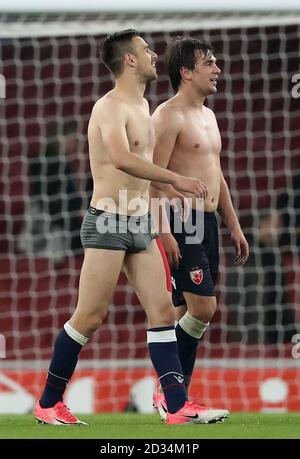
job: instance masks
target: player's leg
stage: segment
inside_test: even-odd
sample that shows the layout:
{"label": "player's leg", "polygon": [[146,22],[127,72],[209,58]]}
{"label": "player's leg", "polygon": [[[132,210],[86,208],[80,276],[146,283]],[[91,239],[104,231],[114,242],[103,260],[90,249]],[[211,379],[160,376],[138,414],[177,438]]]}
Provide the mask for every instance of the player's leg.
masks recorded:
{"label": "player's leg", "polygon": [[124,262],[124,269],[128,279],[135,290],[144,308],[148,318],[149,326],[147,333],[147,338],[149,353],[163,390],[168,408],[171,413],[175,413],[184,405],[187,400],[187,396],[180,361],[178,357],[178,353],[176,337],[174,325],[174,310],[172,304],[170,295],[166,288],[166,276],[162,258],[159,250],[156,241],[152,241],[148,249],[138,253],[127,253]]}
{"label": "player's leg", "polygon": [[186,300],[187,310],[178,322],[176,329],[176,334],[178,342],[179,355],[183,370],[186,387],[188,388],[190,383],[195,363],[198,348],[200,340],[213,316],[216,309],[216,296],[203,296],[188,292],[183,292],[184,296]]}
{"label": "player's leg", "polygon": [[[195,363],[199,343],[202,336],[214,315],[217,306],[216,297],[214,296],[204,296],[184,291],[182,294],[182,298],[184,298],[185,304],[183,305],[181,300],[178,307],[176,301],[179,296],[179,283],[177,283],[177,293],[173,295],[173,300],[175,307],[176,329],[176,334],[178,346],[178,353],[183,371],[186,388],[188,389],[191,379]],[[206,276],[210,275],[208,270]]]}
{"label": "player's leg", "polygon": [[[198,345],[201,338],[205,330],[214,314],[216,307],[216,296],[204,296],[184,291],[183,293],[186,303],[186,311],[179,321],[176,327],[176,333],[178,344],[178,352],[182,366],[185,382],[187,389],[189,385],[194,367]],[[192,413],[197,413],[196,421],[189,421],[197,423],[204,423],[223,422],[229,415],[228,410],[220,409],[209,409],[203,406],[199,406],[191,403],[190,406],[185,406],[182,410],[175,414],[167,414],[166,422],[170,424],[188,422],[185,418],[192,417]],[[209,271],[205,274],[209,277]]]}
{"label": "player's leg", "polygon": [[175,313],[178,322],[176,326],[176,333],[178,344],[179,355],[185,379],[186,386],[188,389],[195,362],[199,342],[202,336],[214,314],[216,309],[216,298],[214,293],[215,281],[212,275],[208,258],[202,244],[192,246],[190,244],[185,247],[183,260],[180,264],[179,269],[174,275],[176,286],[172,295],[175,309],[179,311]]}
{"label": "player's leg", "polygon": [[[189,386],[195,363],[198,348],[200,340],[214,314],[216,307],[216,299],[214,296],[210,297],[205,297],[187,292],[183,292],[182,295],[186,303],[185,305],[176,306],[175,310],[176,328],[175,328],[178,345],[178,353],[182,367],[184,377],[187,390]],[[161,395],[161,389],[158,385],[153,397],[154,405],[158,410],[162,418],[164,409],[163,403],[164,401]],[[175,301],[174,294],[173,301]]]}
{"label": "player's leg", "polygon": [[[201,287],[205,287],[204,294],[211,292],[213,294],[216,277],[218,270],[218,246],[216,246],[216,250],[213,257],[211,267],[209,266],[210,262],[203,254],[201,248],[199,253],[199,243],[198,250],[194,246],[190,247],[190,252],[196,256],[196,263],[192,259],[190,269],[185,263],[190,257],[184,256],[184,260],[181,261],[179,270],[172,271],[172,299],[175,306],[176,315],[176,320],[179,321],[184,317],[183,324],[184,327],[188,318],[193,320],[189,320],[189,331],[192,325],[196,329],[197,339],[193,338],[190,334],[185,332],[178,323],[176,327],[176,332],[178,343],[178,348],[182,348],[181,361],[183,365],[188,361],[189,356],[184,352],[186,344],[191,347],[194,354],[191,359],[191,368],[193,368],[199,340],[204,332],[207,324],[193,317],[192,314],[188,314],[187,304],[187,300],[184,295],[186,288],[194,291],[195,285],[201,284],[203,279],[201,274],[205,273],[205,280]],[[192,404],[186,403],[182,409],[174,415],[166,412],[166,404],[159,385],[153,396],[154,405],[158,410],[162,419],[169,423],[181,423],[190,422],[203,423],[218,422],[224,420],[229,414],[227,410],[214,410]],[[213,315],[215,308],[210,302],[204,305],[203,314],[200,318],[205,320]],[[189,301],[192,313],[198,316],[199,310],[193,308],[194,304],[192,300]],[[202,260],[204,270],[196,268],[200,260]],[[182,247],[182,253],[186,254],[186,247]],[[197,288],[197,302],[198,304],[199,293]],[[191,288],[192,278],[195,282]],[[217,232],[214,232],[216,236],[215,240],[217,240]],[[186,419],[197,419],[192,421]],[[187,379],[190,380],[190,374]],[[196,278],[192,277],[196,274]]]}
{"label": "player's leg", "polygon": [[116,286],[122,267],[125,255],[125,251],[87,248],[85,251],[85,255],[80,277],[78,300],[76,308],[70,320],[69,321],[70,325],[85,336],[90,337],[93,332],[102,324],[107,312],[107,307]]}
{"label": "player's leg", "polygon": [[175,309],[175,321],[178,323],[180,319],[184,316],[187,311],[187,306],[185,305],[181,305],[183,306],[177,306]]}
{"label": "player's leg", "polygon": [[178,322],[176,329],[180,358],[184,373],[187,387],[189,385],[195,362],[198,345],[203,334],[214,314],[217,306],[215,292],[215,287],[218,273],[219,261],[218,232],[218,228],[215,216],[211,213],[204,213],[204,236],[202,240],[197,243],[189,244],[187,237],[184,242],[182,250],[183,256],[179,266],[179,270],[174,273],[177,288],[173,293],[173,301],[175,306],[180,306],[185,305],[187,309]]}
{"label": "player's leg", "polygon": [[162,417],[167,424],[198,423],[207,423],[223,421],[229,414],[227,410],[213,410],[188,402],[179,360],[174,326],[164,326],[174,323],[170,296],[166,289],[165,269],[156,245],[153,241],[148,251],[137,254],[127,254],[125,261],[125,271],[131,283],[134,287],[146,311],[150,327],[147,334],[149,353],[163,389],[168,411]]}
{"label": "player's leg", "polygon": [[[85,250],[85,255],[80,277],[78,303],[74,313],[59,334],[56,340],[44,391],[35,411],[35,417],[43,422],[55,424],[72,423],[79,423],[72,420],[74,416],[67,412],[62,402],[65,389],[75,369],[80,351],[94,331],[100,326],[107,312],[107,306],[115,288],[121,269],[125,254],[124,251],[89,248]],[[57,408],[52,412],[53,407]]]}
{"label": "player's leg", "polygon": [[[194,366],[198,345],[201,338],[216,309],[216,299],[214,295],[214,285],[208,265],[208,261],[201,255],[201,247],[196,247],[186,246],[184,252],[184,257],[179,266],[178,270],[172,272],[172,300],[175,307],[176,327],[176,333],[178,345],[178,351],[185,379],[186,387],[188,388]],[[199,260],[204,264],[201,270]],[[193,269],[197,265],[197,270]]]}

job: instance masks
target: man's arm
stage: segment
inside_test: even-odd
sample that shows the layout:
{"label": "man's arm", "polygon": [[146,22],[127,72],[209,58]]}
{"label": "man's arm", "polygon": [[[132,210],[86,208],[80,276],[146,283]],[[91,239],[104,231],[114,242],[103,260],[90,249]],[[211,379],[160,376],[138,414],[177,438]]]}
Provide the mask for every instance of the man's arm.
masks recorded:
{"label": "man's arm", "polygon": [[[152,117],[154,125],[156,138],[156,144],[154,150],[153,160],[156,165],[167,168],[175,146],[176,141],[181,129],[181,117],[175,112],[167,108],[163,108],[155,111]],[[153,213],[154,218],[161,234],[160,235],[168,260],[171,266],[178,268],[181,256],[178,244],[171,232],[165,205],[163,204],[159,209],[158,214]],[[172,185],[163,183],[152,183],[150,189],[151,198],[160,198],[165,197],[170,200],[177,199],[181,200],[181,206],[186,214],[188,213],[187,199],[182,194],[177,192]],[[205,197],[207,193],[205,186]]]}
{"label": "man's arm", "polygon": [[[167,169],[175,146],[176,141],[181,129],[182,117],[172,109],[164,107],[164,108],[156,110],[152,116],[153,123],[155,131],[156,143],[153,155],[153,160],[154,164]],[[187,200],[184,195],[180,193],[170,184],[155,182],[151,184],[150,193],[152,197],[159,198],[166,197],[169,201],[173,200],[173,203],[180,200],[181,207],[187,211]],[[163,205],[160,223],[160,231],[162,227],[165,233],[167,228],[169,233],[170,232],[168,220],[165,209]],[[205,188],[205,196],[207,193],[205,185],[203,184]],[[179,207],[173,205],[174,208]]]}
{"label": "man's arm", "polygon": [[[180,128],[180,121],[177,115],[168,110],[161,109],[163,110],[156,110],[152,116],[152,120],[154,125],[156,142],[153,154],[153,163],[163,168],[167,168],[171,157]],[[170,200],[176,197],[183,198],[183,195],[177,192],[174,187],[170,184],[155,182],[151,184],[150,191],[151,198],[161,198],[165,197]],[[166,212],[165,204],[160,209],[160,215],[158,217],[159,222],[157,222],[160,232],[169,233],[170,235],[170,228]]]}
{"label": "man's arm", "polygon": [[200,197],[204,194],[203,184],[200,181],[191,177],[184,177],[155,165],[130,151],[130,148],[126,132],[127,116],[126,104],[113,100],[109,100],[95,105],[94,110],[94,114],[98,126],[101,132],[104,145],[109,155],[113,165],[120,170],[136,177],[148,180],[168,183],[179,189],[192,192],[195,196]]}
{"label": "man's arm", "polygon": [[249,246],[246,240],[239,223],[238,219],[234,210],[231,198],[227,184],[224,178],[223,173],[221,173],[220,191],[218,207],[218,212],[226,226],[230,229],[231,233],[231,237],[233,241],[235,248],[236,253],[235,264],[240,265],[245,263],[249,255]]}

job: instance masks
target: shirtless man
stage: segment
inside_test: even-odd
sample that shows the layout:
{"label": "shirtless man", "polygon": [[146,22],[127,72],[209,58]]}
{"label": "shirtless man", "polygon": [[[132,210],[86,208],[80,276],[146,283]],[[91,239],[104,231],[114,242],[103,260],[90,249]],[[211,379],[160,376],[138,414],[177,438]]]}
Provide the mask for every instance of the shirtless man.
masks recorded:
{"label": "shirtless man", "polygon": [[[187,233],[174,233],[174,223],[178,217],[170,210],[170,219],[171,231],[166,230],[166,211],[160,224],[164,225],[164,232],[160,237],[172,270],[173,302],[176,309],[178,323],[176,330],[180,359],[187,389],[191,378],[199,341],[212,318],[216,309],[215,287],[219,264],[218,241],[218,229],[215,214],[216,210],[230,230],[236,253],[235,265],[245,264],[249,254],[248,244],[244,236],[233,207],[228,187],[223,176],[220,163],[221,139],[214,113],[204,105],[206,97],[217,92],[217,81],[221,71],[217,66],[213,48],[209,45],[189,37],[178,37],[169,43],[166,53],[166,64],[175,96],[160,105],[153,114],[157,142],[154,151],[154,163],[176,173],[196,176],[207,185],[208,195],[202,203],[202,211],[197,211],[197,198],[192,199],[191,217],[193,225],[204,220],[204,238],[196,244],[187,243]],[[166,194],[172,198],[172,186],[152,183],[151,189],[153,197],[160,197]],[[166,417],[166,408],[163,395],[158,388],[154,396],[154,403],[158,409],[162,418]]]}
{"label": "shirtless man", "polygon": [[123,267],[129,281],[135,290],[146,312],[149,323],[147,338],[149,353],[163,389],[168,409],[166,423],[171,424],[193,422],[200,423],[215,422],[227,416],[229,412],[208,410],[188,402],[177,347],[172,304],[164,280],[164,267],[161,255],[151,230],[151,220],[148,210],[150,180],[171,184],[178,192],[185,191],[203,199],[207,194],[205,185],[198,178],[186,177],[152,164],[154,134],[150,119],[148,103],[143,97],[146,84],[157,77],[155,65],[157,56],[135,30],[130,29],[108,36],[103,43],[102,53],[104,62],[114,75],[116,82],[113,89],[95,103],[91,116],[88,131],[90,161],[94,184],[92,200],[84,219],[81,231],[81,238],[85,253],[80,279],[78,303],[75,312],[57,337],[44,391],[36,406],[34,415],[38,421],[48,424],[83,424],[68,409],[63,402],[63,394],[75,368],[81,348],[101,324],[107,313],[107,307]]}

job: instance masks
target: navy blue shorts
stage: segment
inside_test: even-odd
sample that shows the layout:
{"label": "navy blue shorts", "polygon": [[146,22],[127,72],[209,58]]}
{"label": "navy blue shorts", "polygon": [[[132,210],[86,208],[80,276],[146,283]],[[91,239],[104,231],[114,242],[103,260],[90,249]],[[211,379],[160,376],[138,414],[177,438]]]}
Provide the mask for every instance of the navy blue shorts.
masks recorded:
{"label": "navy blue shorts", "polygon": [[[173,304],[176,306],[181,306],[186,304],[183,294],[183,292],[189,292],[201,296],[215,296],[215,287],[217,279],[219,266],[219,249],[218,226],[215,213],[202,212],[192,209],[191,214],[191,219],[192,225],[196,226],[196,222],[203,221],[203,231],[192,232],[189,228],[187,233],[184,227],[182,232],[176,232],[176,219],[179,228],[180,216],[176,213],[174,214],[171,208],[170,217],[170,224],[173,235],[178,243],[182,259],[179,259],[179,270],[172,269],[171,273],[172,277],[172,292]],[[194,243],[190,243],[188,239],[193,240]]]}

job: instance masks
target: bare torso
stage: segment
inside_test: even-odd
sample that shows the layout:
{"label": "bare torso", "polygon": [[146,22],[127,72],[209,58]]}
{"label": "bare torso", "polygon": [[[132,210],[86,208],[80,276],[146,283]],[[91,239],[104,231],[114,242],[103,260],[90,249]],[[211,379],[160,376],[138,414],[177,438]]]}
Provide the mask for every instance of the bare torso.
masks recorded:
{"label": "bare torso", "polygon": [[[112,90],[96,103],[89,122],[88,133],[90,163],[94,186],[91,205],[99,209],[106,210],[110,212],[128,215],[144,215],[148,212],[149,200],[149,189],[150,181],[143,179],[134,177],[116,168],[112,163],[103,141],[103,133],[101,130],[101,116],[105,116],[107,102],[113,98],[120,103],[120,109],[125,111],[127,120],[126,127],[126,135],[128,142],[130,151],[138,155],[142,158],[152,162],[154,142],[154,131],[151,124],[148,104],[144,99],[141,104],[128,102],[121,99],[118,101]],[[115,122],[112,118],[111,123]]]}
{"label": "bare torso", "polygon": [[[212,111],[204,106],[201,108],[189,107],[179,98],[174,97],[160,106],[154,116],[159,116],[159,110],[167,110],[172,112],[172,117],[176,116],[179,124],[179,131],[170,160],[167,168],[179,174],[197,177],[206,184],[209,193],[204,202],[204,210],[208,212],[213,212],[217,209],[220,189],[221,171],[220,158],[221,144],[221,140],[219,131],[215,117]],[[193,198],[192,207],[196,209],[196,198]],[[187,193],[184,193],[187,197],[193,197]]]}

